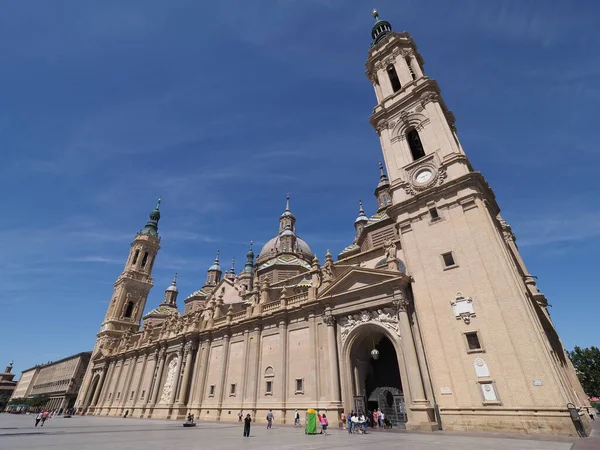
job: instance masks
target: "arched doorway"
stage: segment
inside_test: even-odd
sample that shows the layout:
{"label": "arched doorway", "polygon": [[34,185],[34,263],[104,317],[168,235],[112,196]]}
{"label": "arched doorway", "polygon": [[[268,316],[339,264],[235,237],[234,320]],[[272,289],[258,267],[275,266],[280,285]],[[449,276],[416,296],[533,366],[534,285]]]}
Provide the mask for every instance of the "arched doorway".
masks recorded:
{"label": "arched doorway", "polygon": [[89,391],[89,393],[84,405],[84,409],[90,406],[96,406],[92,404],[94,398],[96,394],[97,388],[98,390],[99,386],[100,375],[95,375],[92,381],[91,388]]}
{"label": "arched doorway", "polygon": [[407,417],[398,352],[398,341],[394,343],[386,330],[376,325],[366,324],[357,328],[355,336],[348,339],[348,354],[352,395],[352,406],[355,411],[367,413],[378,409],[382,411],[393,427],[404,428]]}

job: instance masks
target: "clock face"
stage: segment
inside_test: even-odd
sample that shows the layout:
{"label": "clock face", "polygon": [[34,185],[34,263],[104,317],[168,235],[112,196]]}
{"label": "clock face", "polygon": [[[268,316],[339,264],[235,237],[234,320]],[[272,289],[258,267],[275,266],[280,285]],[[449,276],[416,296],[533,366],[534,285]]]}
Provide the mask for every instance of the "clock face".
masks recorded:
{"label": "clock face", "polygon": [[427,183],[433,177],[433,173],[429,170],[428,169],[424,169],[424,170],[419,171],[414,178],[417,183],[422,184]]}

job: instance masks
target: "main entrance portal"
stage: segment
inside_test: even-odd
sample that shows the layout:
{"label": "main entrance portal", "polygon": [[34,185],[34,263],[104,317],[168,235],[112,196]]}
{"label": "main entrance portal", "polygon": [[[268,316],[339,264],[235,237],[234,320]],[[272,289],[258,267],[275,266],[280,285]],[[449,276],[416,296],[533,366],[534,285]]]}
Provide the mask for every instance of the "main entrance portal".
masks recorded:
{"label": "main entrance portal", "polygon": [[390,425],[394,427],[403,428],[407,420],[405,402],[404,398],[397,354],[394,345],[382,330],[365,324],[364,329],[352,345],[350,353],[350,360],[353,373],[352,375],[354,396],[353,410],[367,414],[379,409],[384,415]]}

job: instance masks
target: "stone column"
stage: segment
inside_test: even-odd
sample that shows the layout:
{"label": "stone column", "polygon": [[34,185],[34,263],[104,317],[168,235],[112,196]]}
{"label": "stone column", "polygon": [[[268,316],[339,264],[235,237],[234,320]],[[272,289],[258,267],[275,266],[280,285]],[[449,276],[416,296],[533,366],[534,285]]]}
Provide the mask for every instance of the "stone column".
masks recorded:
{"label": "stone column", "polygon": [[178,359],[176,368],[175,373],[175,377],[174,384],[169,400],[169,405],[173,405],[175,402],[177,393],[179,386],[181,374],[181,368],[183,360],[183,345],[182,343],[178,352]]}
{"label": "stone column", "polygon": [[[159,350],[157,349],[154,353],[154,358],[151,371],[152,375],[148,388],[148,391],[143,403],[144,407],[148,404],[151,396],[151,389],[153,385],[154,377],[155,376],[158,363],[159,355]],[[141,380],[144,378],[143,373],[141,379]]]}
{"label": "stone column", "polygon": [[136,382],[135,395],[133,401],[133,405],[135,406],[138,402],[140,395],[140,390],[144,376],[149,354],[145,353],[143,357],[142,368],[140,372],[139,379],[137,383]]}
{"label": "stone column", "polygon": [[211,347],[211,341],[208,339],[203,342],[202,346],[203,350],[202,357],[202,361],[200,366],[199,383],[198,385],[199,387],[196,393],[196,397],[198,406],[199,409],[201,406],[203,401],[206,382],[207,373],[208,373],[207,369]]}
{"label": "stone column", "polygon": [[123,398],[121,402],[121,406],[123,406],[129,401],[130,395],[129,391],[131,386],[133,376],[137,363],[138,355],[133,355],[130,359],[129,365],[123,389],[124,390],[124,394]]}
{"label": "stone column", "polygon": [[248,375],[250,370],[249,363],[250,343],[249,330],[246,329],[244,332],[244,341],[245,339],[244,346],[244,371],[242,377],[242,383],[240,391],[240,398],[241,410],[243,410],[245,395],[246,397],[246,388],[248,381]]}
{"label": "stone column", "polygon": [[185,404],[188,390],[189,380],[190,375],[192,366],[192,362],[193,352],[195,350],[195,346],[192,341],[188,341],[185,346],[185,361],[184,372],[180,391],[178,399],[179,404]]}
{"label": "stone column", "polygon": [[124,361],[121,361],[121,365],[117,373],[115,385],[115,393],[114,391],[111,399],[108,405],[110,407],[113,405],[116,399],[117,395],[117,390],[119,382],[120,379],[122,374],[124,365]]}
{"label": "stone column", "polygon": [[406,367],[406,371],[408,378],[408,385],[411,396],[411,402],[415,405],[427,405],[428,402],[425,396],[416,349],[410,323],[410,319],[407,310],[409,303],[403,292],[396,294],[397,298],[395,299],[394,304],[398,310],[398,314],[400,334],[402,338],[402,348]]}
{"label": "stone column", "polygon": [[279,377],[281,386],[279,390],[280,394],[280,400],[282,415],[281,423],[286,423],[285,418],[285,412],[287,396],[287,371],[288,337],[288,323],[284,320],[279,321],[280,345],[280,366]]}
{"label": "stone column", "polygon": [[338,371],[337,342],[336,338],[335,317],[330,314],[323,315],[323,321],[327,327],[327,332],[329,355],[330,382],[331,396],[331,401],[338,403],[340,402],[340,391]]}
{"label": "stone column", "polygon": [[102,371],[95,391],[90,406],[95,406],[98,400],[101,391],[103,387],[103,384],[107,369],[107,368],[108,367],[104,366]]}
{"label": "stone column", "polygon": [[166,356],[166,349],[163,348],[159,355],[159,359],[158,368],[154,381],[152,393],[152,400],[150,404],[155,405],[158,399],[160,389],[160,385],[162,378]]}
{"label": "stone column", "polygon": [[424,74],[420,65],[418,62],[414,53],[410,53],[410,64],[413,71],[417,79],[424,76]]}
{"label": "stone column", "polygon": [[254,379],[254,387],[252,400],[252,404],[253,416],[256,416],[257,405],[260,389],[261,383],[263,382],[263,378],[259,372],[260,368],[260,363],[262,356],[262,347],[261,328],[258,324],[253,330],[253,336],[256,340],[256,344],[257,348],[256,358],[254,359],[253,376],[250,377],[251,380]]}
{"label": "stone column", "polygon": [[312,385],[314,388],[314,396],[313,401],[318,403],[320,400],[320,388],[319,365],[317,347],[318,349],[317,327],[315,314],[310,311],[308,320],[309,322],[309,331],[310,353],[310,366],[312,377]]}
{"label": "stone column", "polygon": [[221,411],[224,394],[227,388],[225,385],[228,365],[229,357],[229,353],[230,335],[226,333],[223,337],[223,363],[221,371],[220,382],[220,390],[218,400],[218,408],[217,415],[219,421],[221,416]]}
{"label": "stone column", "polygon": [[[114,371],[116,364],[116,360],[115,362],[114,360],[109,363],[109,367],[106,378],[105,382],[107,387],[110,387],[110,384],[114,375]],[[100,397],[99,401],[102,406],[107,400],[109,393],[109,389],[106,389],[102,394],[101,399]]]}

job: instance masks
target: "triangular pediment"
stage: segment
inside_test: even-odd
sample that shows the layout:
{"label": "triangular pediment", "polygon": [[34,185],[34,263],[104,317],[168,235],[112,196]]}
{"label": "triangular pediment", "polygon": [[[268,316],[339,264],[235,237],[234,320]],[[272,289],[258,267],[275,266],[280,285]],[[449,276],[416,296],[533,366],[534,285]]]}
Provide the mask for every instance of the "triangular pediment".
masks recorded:
{"label": "triangular pediment", "polygon": [[342,273],[335,279],[333,283],[318,293],[318,297],[325,296],[333,296],[355,291],[367,289],[373,286],[388,282],[398,282],[403,284],[407,281],[407,277],[404,273],[370,269],[355,267],[357,268],[351,268]]}

